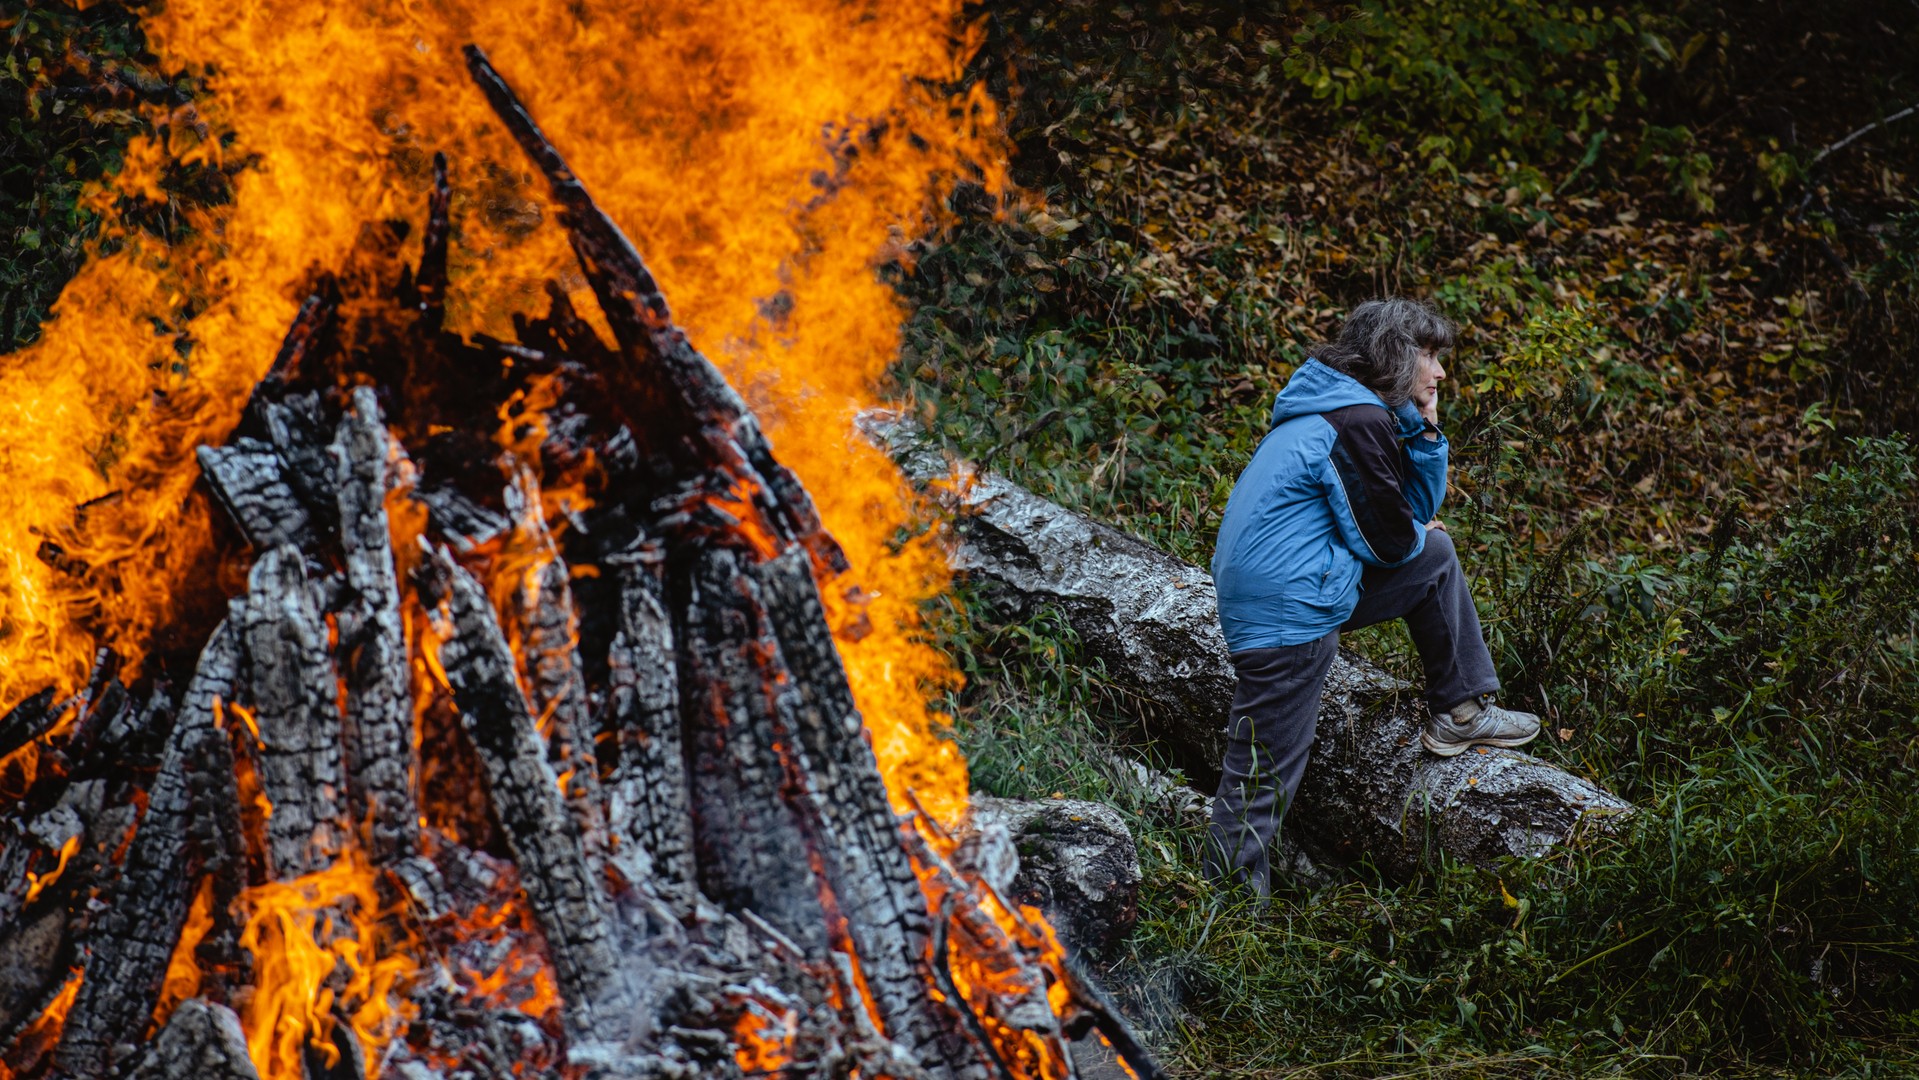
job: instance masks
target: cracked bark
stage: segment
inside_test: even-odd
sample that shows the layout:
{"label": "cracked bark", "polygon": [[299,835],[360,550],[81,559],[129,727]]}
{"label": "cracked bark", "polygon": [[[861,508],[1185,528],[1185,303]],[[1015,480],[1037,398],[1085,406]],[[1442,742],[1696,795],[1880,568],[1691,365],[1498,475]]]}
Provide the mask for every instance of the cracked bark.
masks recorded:
{"label": "cracked bark", "polygon": [[489,799],[511,847],[529,903],[547,940],[557,983],[573,1026],[584,1033],[603,1036],[617,1033],[630,1008],[622,984],[610,907],[586,859],[575,825],[564,808],[557,781],[515,673],[515,661],[482,586],[442,548],[428,555],[434,585],[445,602],[439,657],[468,735],[484,766]]}
{"label": "cracked bark", "polygon": [[[508,493],[508,512],[522,522],[522,531],[533,546],[539,563],[515,593],[515,615],[520,629],[522,666],[534,714],[545,721],[549,761],[561,773],[567,808],[581,835],[584,854],[596,873],[604,869],[608,854],[607,820],[590,738],[592,729],[586,687],[577,650],[577,620],[569,580],[569,572],[540,517],[537,479],[524,469]],[[629,881],[645,880],[648,867],[623,861],[621,873]]]}
{"label": "cracked bark", "polygon": [[805,792],[800,749],[782,737],[790,728],[786,670],[755,579],[747,571],[752,555],[716,546],[691,553],[673,576],[681,699],[685,727],[695,858],[702,892],[730,912],[753,910],[798,944],[810,957],[823,957],[830,941],[817,866],[802,856],[825,851],[794,804]]}
{"label": "cracked bark", "polygon": [[106,906],[90,929],[84,979],[56,1050],[56,1069],[61,1075],[96,1076],[130,1055],[149,1024],[167,966],[208,853],[193,842],[193,810],[213,802],[223,765],[227,785],[231,783],[232,763],[224,737],[215,724],[216,701],[230,700],[240,667],[242,612],[236,610],[216,629],[203,650],[179,717],[167,741],[162,767],[149,794],[148,808],[128,851],[121,874],[107,891]]}
{"label": "cracked bark", "polygon": [[352,821],[368,823],[368,850],[376,863],[390,863],[416,854],[418,811],[413,794],[412,697],[399,590],[385,501],[391,484],[390,458],[398,452],[391,443],[372,388],[356,387],[331,448],[350,600],[338,612],[340,667],[346,681],[348,790]]}
{"label": "cracked bark", "polygon": [[682,739],[673,623],[666,609],[657,548],[642,544],[615,565],[620,585],[618,631],[609,649],[609,684],[603,733],[611,760],[605,787],[610,831],[619,844],[641,847],[649,857],[654,880],[667,889],[694,884],[692,817]]}
{"label": "cracked bark", "polygon": [[873,751],[830,632],[807,552],[797,547],[753,568],[786,663],[793,672],[790,713],[797,743],[805,752],[813,803],[830,838],[821,865],[862,966],[869,992],[888,1033],[922,1060],[961,1061],[965,1040],[957,1014],[925,992],[933,977],[930,964],[932,925],[924,896],[900,838],[901,819],[892,811]]}
{"label": "cracked bark", "polygon": [[284,476],[282,460],[270,444],[242,436],[224,447],[200,446],[195,454],[209,487],[255,551],[264,551],[285,544],[306,548],[312,542],[312,530],[306,508]]}
{"label": "cracked bark", "polygon": [[288,879],[330,866],[344,842],[341,791],[341,721],[337,706],[335,677],[327,652],[327,629],[316,592],[306,575],[303,558],[295,547],[281,546],[266,552],[251,569],[243,632],[260,741],[260,785],[273,810],[266,823],[269,867],[276,878]]}

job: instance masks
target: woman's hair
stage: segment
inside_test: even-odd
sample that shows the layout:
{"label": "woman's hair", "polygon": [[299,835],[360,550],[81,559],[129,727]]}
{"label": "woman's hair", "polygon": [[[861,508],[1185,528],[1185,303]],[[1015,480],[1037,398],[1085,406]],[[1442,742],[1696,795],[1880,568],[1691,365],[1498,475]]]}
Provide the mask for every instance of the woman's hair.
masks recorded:
{"label": "woman's hair", "polygon": [[1308,356],[1356,379],[1379,395],[1388,406],[1395,407],[1408,401],[1416,388],[1419,351],[1423,349],[1437,355],[1452,349],[1457,331],[1453,323],[1421,300],[1397,297],[1365,301],[1353,310],[1343,324],[1336,340],[1315,346]]}

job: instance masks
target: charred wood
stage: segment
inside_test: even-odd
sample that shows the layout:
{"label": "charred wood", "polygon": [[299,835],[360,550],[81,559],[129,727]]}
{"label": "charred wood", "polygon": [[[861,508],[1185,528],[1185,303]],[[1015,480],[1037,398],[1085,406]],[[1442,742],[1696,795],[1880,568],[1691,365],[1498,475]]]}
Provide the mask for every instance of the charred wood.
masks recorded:
{"label": "charred wood", "polygon": [[328,657],[328,632],[317,596],[298,550],[285,545],[269,551],[256,562],[250,574],[244,629],[251,689],[260,744],[260,784],[273,810],[266,823],[269,865],[275,877],[288,879],[330,866],[344,842],[339,714],[334,673]]}
{"label": "charred wood", "polygon": [[98,651],[88,687],[78,704],[78,714],[62,750],[69,762],[76,767],[88,758],[104,733],[122,722],[125,715],[140,708],[118,678],[120,659],[109,647]]}
{"label": "charred wood", "polygon": [[547,940],[559,989],[573,1025],[584,1033],[603,1036],[617,1034],[628,1010],[609,906],[586,860],[576,828],[563,806],[556,775],[549,765],[524,694],[515,676],[515,661],[482,586],[442,548],[427,555],[434,595],[426,598],[439,620],[440,662],[460,710],[461,720],[484,766],[489,799],[513,851],[531,907]]}
{"label": "charred wood", "polygon": [[[928,881],[928,898],[936,905],[932,954],[933,974],[949,1000],[954,1001],[980,1060],[1003,1074],[1010,1074],[1009,1062],[1018,1061],[1028,1035],[1050,1048],[1060,1061],[1069,1060],[1047,992],[1048,975],[1038,958],[1043,944],[987,882],[963,875],[928,843],[911,824],[902,824],[901,834]],[[987,909],[988,902],[1013,916],[1014,930],[1002,926]],[[962,970],[971,995],[960,992],[954,969]]]}
{"label": "charred wood", "polygon": [[[514,599],[520,637],[524,679],[535,715],[546,721],[548,760],[560,773],[567,807],[577,826],[588,863],[598,871],[605,867],[609,844],[606,818],[591,741],[591,716],[577,648],[577,624],[567,565],[560,557],[541,515],[538,480],[525,468],[507,492],[507,511],[521,522],[522,539],[529,544],[538,563],[523,579]],[[629,866],[621,875],[631,882],[650,877],[650,868],[643,863]]]}
{"label": "charred wood", "polygon": [[65,953],[67,914],[63,908],[50,906],[36,915],[0,925],[0,1041],[32,1016],[67,970],[62,960]]}
{"label": "charred wood", "polygon": [[[549,311],[542,319],[530,320],[519,314],[514,315],[517,333],[522,345],[536,349],[549,358],[563,356],[592,367],[603,366],[607,350],[589,323],[579,316],[566,293],[556,282],[548,281],[544,286],[549,298]],[[589,358],[599,358],[597,363],[589,362]]]}
{"label": "charred wood", "polygon": [[417,274],[408,285],[402,285],[402,294],[421,315],[420,328],[426,334],[438,333],[443,323],[447,283],[447,263],[450,232],[450,195],[447,160],[444,154],[436,152],[433,159],[433,188],[429,201],[428,221],[422,237],[422,253]]}
{"label": "charred wood", "polygon": [[892,809],[862,717],[858,711],[818,593],[811,562],[798,547],[753,569],[786,664],[793,674],[790,713],[794,734],[810,768],[807,779],[829,843],[822,857],[822,869],[863,970],[868,989],[888,1033],[923,1061],[958,1061],[964,1045],[957,1015],[924,991],[933,975],[930,965],[932,927],[925,898],[900,838],[900,819]]}
{"label": "charred wood", "polygon": [[207,855],[192,842],[193,811],[210,803],[208,788],[216,783],[217,765],[226,764],[226,783],[231,783],[231,761],[214,717],[221,702],[231,699],[240,669],[243,613],[236,611],[214,631],[202,653],[177,722],[167,740],[164,760],[118,879],[107,889],[106,906],[90,929],[84,978],[56,1051],[56,1068],[64,1075],[95,1076],[128,1057],[150,1022],[165,971]]}
{"label": "charred wood", "polygon": [[409,497],[427,508],[431,529],[462,554],[468,554],[509,530],[513,525],[506,517],[471,500],[450,484],[436,484],[417,488],[409,493]]}
{"label": "charred wood", "polygon": [[304,503],[286,480],[280,456],[269,444],[244,436],[225,447],[201,446],[195,451],[205,480],[224,510],[254,550],[263,551],[286,544],[309,548],[312,543],[312,529]]}
{"label": "charred wood", "polygon": [[337,613],[339,665],[346,683],[348,792],[353,821],[368,823],[367,849],[377,865],[416,853],[418,812],[413,794],[412,697],[399,589],[386,502],[391,483],[390,460],[394,452],[372,388],[358,387],[331,446],[347,584],[352,598]]}
{"label": "charred wood", "polygon": [[601,210],[478,46],[469,45],[464,49],[471,73],[499,117],[548,180],[575,251],[623,352],[625,362],[598,369],[632,433],[666,431],[671,441],[659,449],[685,457],[682,472],[715,470],[744,487],[779,539],[803,543],[823,567],[837,573],[848,568],[844,553],[821,525],[815,506],[795,476],[775,459],[755,417],[717,369],[693,347],[673,321],[668,304],[636,248],[613,221]]}
{"label": "charred wood", "polygon": [[264,407],[278,401],[314,357],[330,348],[341,297],[337,282],[330,274],[322,276],[315,291],[304,300],[266,374],[254,387],[235,435],[264,440],[270,438]]}
{"label": "charred wood", "polygon": [[178,1005],[137,1067],[132,1071],[130,1080],[260,1080],[249,1055],[246,1039],[237,1016],[225,1006],[194,998]]}
{"label": "charred wood", "polygon": [[64,703],[56,703],[55,688],[49,687],[15,705],[4,717],[0,717],[0,758],[8,755],[46,734],[58,721],[64,709]]}
{"label": "charred wood", "polygon": [[333,435],[333,427],[325,417],[319,394],[310,392],[289,394],[283,400],[264,402],[260,410],[269,441],[282,462],[284,478],[304,507],[316,538],[331,538],[339,525],[339,511],[336,499],[334,466],[329,454],[329,441]]}
{"label": "charred wood", "polygon": [[787,737],[791,729],[791,683],[747,553],[716,547],[692,552],[672,582],[679,656],[680,692],[690,784],[695,858],[701,891],[730,912],[753,910],[815,957],[823,957],[830,942],[819,867],[801,855],[825,851],[809,806],[804,751]]}
{"label": "charred wood", "polygon": [[166,732],[170,729],[173,707],[170,691],[164,681],[159,681],[141,707],[121,710],[105,723],[90,747],[90,757],[100,761],[111,761],[119,770],[155,768],[159,763],[159,751]]}
{"label": "charred wood", "polygon": [[695,883],[692,855],[692,815],[684,756],[672,620],[665,609],[658,548],[641,544],[615,564],[619,582],[619,628],[609,648],[607,702],[602,727],[608,823],[616,860],[637,861],[622,849],[636,846],[650,862],[654,882],[667,889]]}

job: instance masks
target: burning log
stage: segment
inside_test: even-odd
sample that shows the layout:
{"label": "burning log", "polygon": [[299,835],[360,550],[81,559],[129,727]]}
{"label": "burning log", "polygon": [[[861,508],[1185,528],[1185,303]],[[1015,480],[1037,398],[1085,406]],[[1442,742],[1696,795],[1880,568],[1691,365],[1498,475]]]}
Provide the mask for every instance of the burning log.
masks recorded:
{"label": "burning log", "polygon": [[[15,816],[0,807],[0,898],[0,942],[24,969],[0,988],[0,1018],[25,1020],[5,1074],[62,1077],[205,1075],[210,1078],[501,1075],[889,1077],[964,1080],[1073,1077],[1066,1040],[1096,1029],[1141,1077],[1156,1067],[1066,959],[1037,912],[1010,904],[954,853],[958,842],[924,814],[900,815],[885,785],[821,602],[821,583],[847,570],[846,558],[740,398],[678,328],[645,265],[476,49],[467,54],[475,80],[553,187],[569,237],[616,340],[604,343],[556,284],[544,319],[515,319],[521,341],[464,340],[444,329],[450,201],[447,162],[438,158],[418,267],[321,281],[225,446],[200,448],[202,475],[253,556],[245,594],[208,638],[175,720],[163,685],[139,708],[107,656],[87,693],[67,703],[46,692],[0,721],[0,751],[37,754]],[[85,875],[34,903],[50,844],[85,837]],[[538,399],[552,423],[483,434]],[[566,512],[549,516],[545,497],[565,485]]]}
{"label": "burning log", "polygon": [[[394,482],[390,472],[393,451],[373,390],[356,388],[329,450],[336,488],[340,540],[350,600],[338,614],[340,667],[345,677],[347,725],[348,795],[353,820],[366,823],[369,849],[376,862],[387,862],[414,854],[417,814],[410,778],[412,762],[412,698],[391,527],[385,503]],[[306,468],[317,471],[322,462],[310,453]],[[288,418],[291,414],[276,410],[268,415]]]}
{"label": "burning log", "polygon": [[657,545],[643,542],[613,560],[618,583],[618,629],[609,646],[607,702],[601,728],[610,845],[616,865],[646,856],[656,883],[665,891],[693,886],[691,804],[683,764],[674,634],[657,565],[665,558]]}
{"label": "burning log", "polygon": [[[540,513],[538,479],[524,467],[505,493],[508,512],[518,520],[538,563],[527,573],[513,597],[524,677],[534,714],[546,718],[548,759],[559,771],[567,810],[575,820],[589,865],[602,872],[611,846],[598,779],[598,766],[589,741],[592,730],[587,688],[576,647],[577,622],[567,566],[557,550]],[[643,849],[631,843],[618,845],[624,857],[619,871],[627,881],[645,880],[651,875]]]}
{"label": "burning log", "polygon": [[[1217,617],[1216,593],[1207,573],[1112,528],[1049,502],[994,473],[965,476],[939,495],[956,515],[953,567],[1000,590],[1021,606],[1046,605],[1062,611],[1089,656],[1104,665],[1106,676],[1139,706],[1136,736],[1151,739],[1204,792],[1216,786],[1235,680]],[[1489,865],[1504,857],[1536,855],[1570,838],[1583,824],[1630,812],[1630,806],[1601,787],[1522,752],[1496,749],[1444,759],[1422,752],[1417,736],[1426,711],[1408,687],[1352,653],[1342,652],[1328,676],[1312,757],[1286,828],[1312,858],[1338,865],[1364,856],[1389,874],[1406,878],[1439,854]],[[862,420],[870,435],[893,446],[909,474],[924,483],[948,479],[954,471],[942,456],[915,448],[917,430],[889,415],[872,414]]]}
{"label": "burning log", "polygon": [[178,1006],[156,1038],[151,1052],[131,1074],[133,1080],[174,1080],[185,1076],[199,1080],[259,1080],[259,1075],[248,1056],[247,1042],[238,1017],[228,1007],[192,998]]}
{"label": "burning log", "polygon": [[325,868],[333,862],[343,842],[341,793],[340,722],[321,606],[297,549],[284,545],[264,553],[251,572],[243,626],[259,744],[261,788],[273,811],[266,823],[269,865],[273,876],[286,879]]}
{"label": "burning log", "polygon": [[270,444],[244,437],[225,447],[198,447],[197,458],[210,489],[252,547],[263,552],[286,544],[300,549],[311,545],[311,527],[304,504],[285,479],[279,457]]}
{"label": "burning log", "polygon": [[166,746],[162,767],[148,795],[147,806],[117,879],[106,891],[106,907],[90,930],[80,989],[62,1033],[54,1065],[61,1075],[95,1076],[132,1056],[151,1016],[195,888],[212,852],[201,842],[208,832],[195,822],[222,822],[239,812],[231,754],[215,719],[223,701],[231,697],[241,669],[243,611],[235,611],[216,629],[205,648]]}
{"label": "burning log", "polygon": [[548,762],[515,672],[514,659],[481,585],[442,548],[429,553],[428,570],[446,607],[436,631],[442,640],[438,658],[460,708],[462,720],[484,764],[490,801],[504,828],[532,908],[545,935],[561,993],[577,1031],[610,1038],[621,1011],[631,1007],[623,991],[608,900],[589,869],[577,831],[563,809],[558,781]]}

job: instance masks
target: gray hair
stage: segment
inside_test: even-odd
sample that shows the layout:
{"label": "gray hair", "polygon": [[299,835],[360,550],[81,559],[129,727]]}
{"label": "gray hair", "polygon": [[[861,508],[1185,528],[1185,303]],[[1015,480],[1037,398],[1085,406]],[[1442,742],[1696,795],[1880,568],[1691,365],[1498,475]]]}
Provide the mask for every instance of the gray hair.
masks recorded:
{"label": "gray hair", "polygon": [[1423,301],[1400,297],[1369,300],[1355,308],[1345,321],[1336,340],[1315,346],[1309,356],[1354,378],[1378,394],[1387,405],[1395,408],[1409,400],[1417,386],[1419,351],[1423,349],[1437,355],[1448,351],[1455,345],[1456,326]]}

